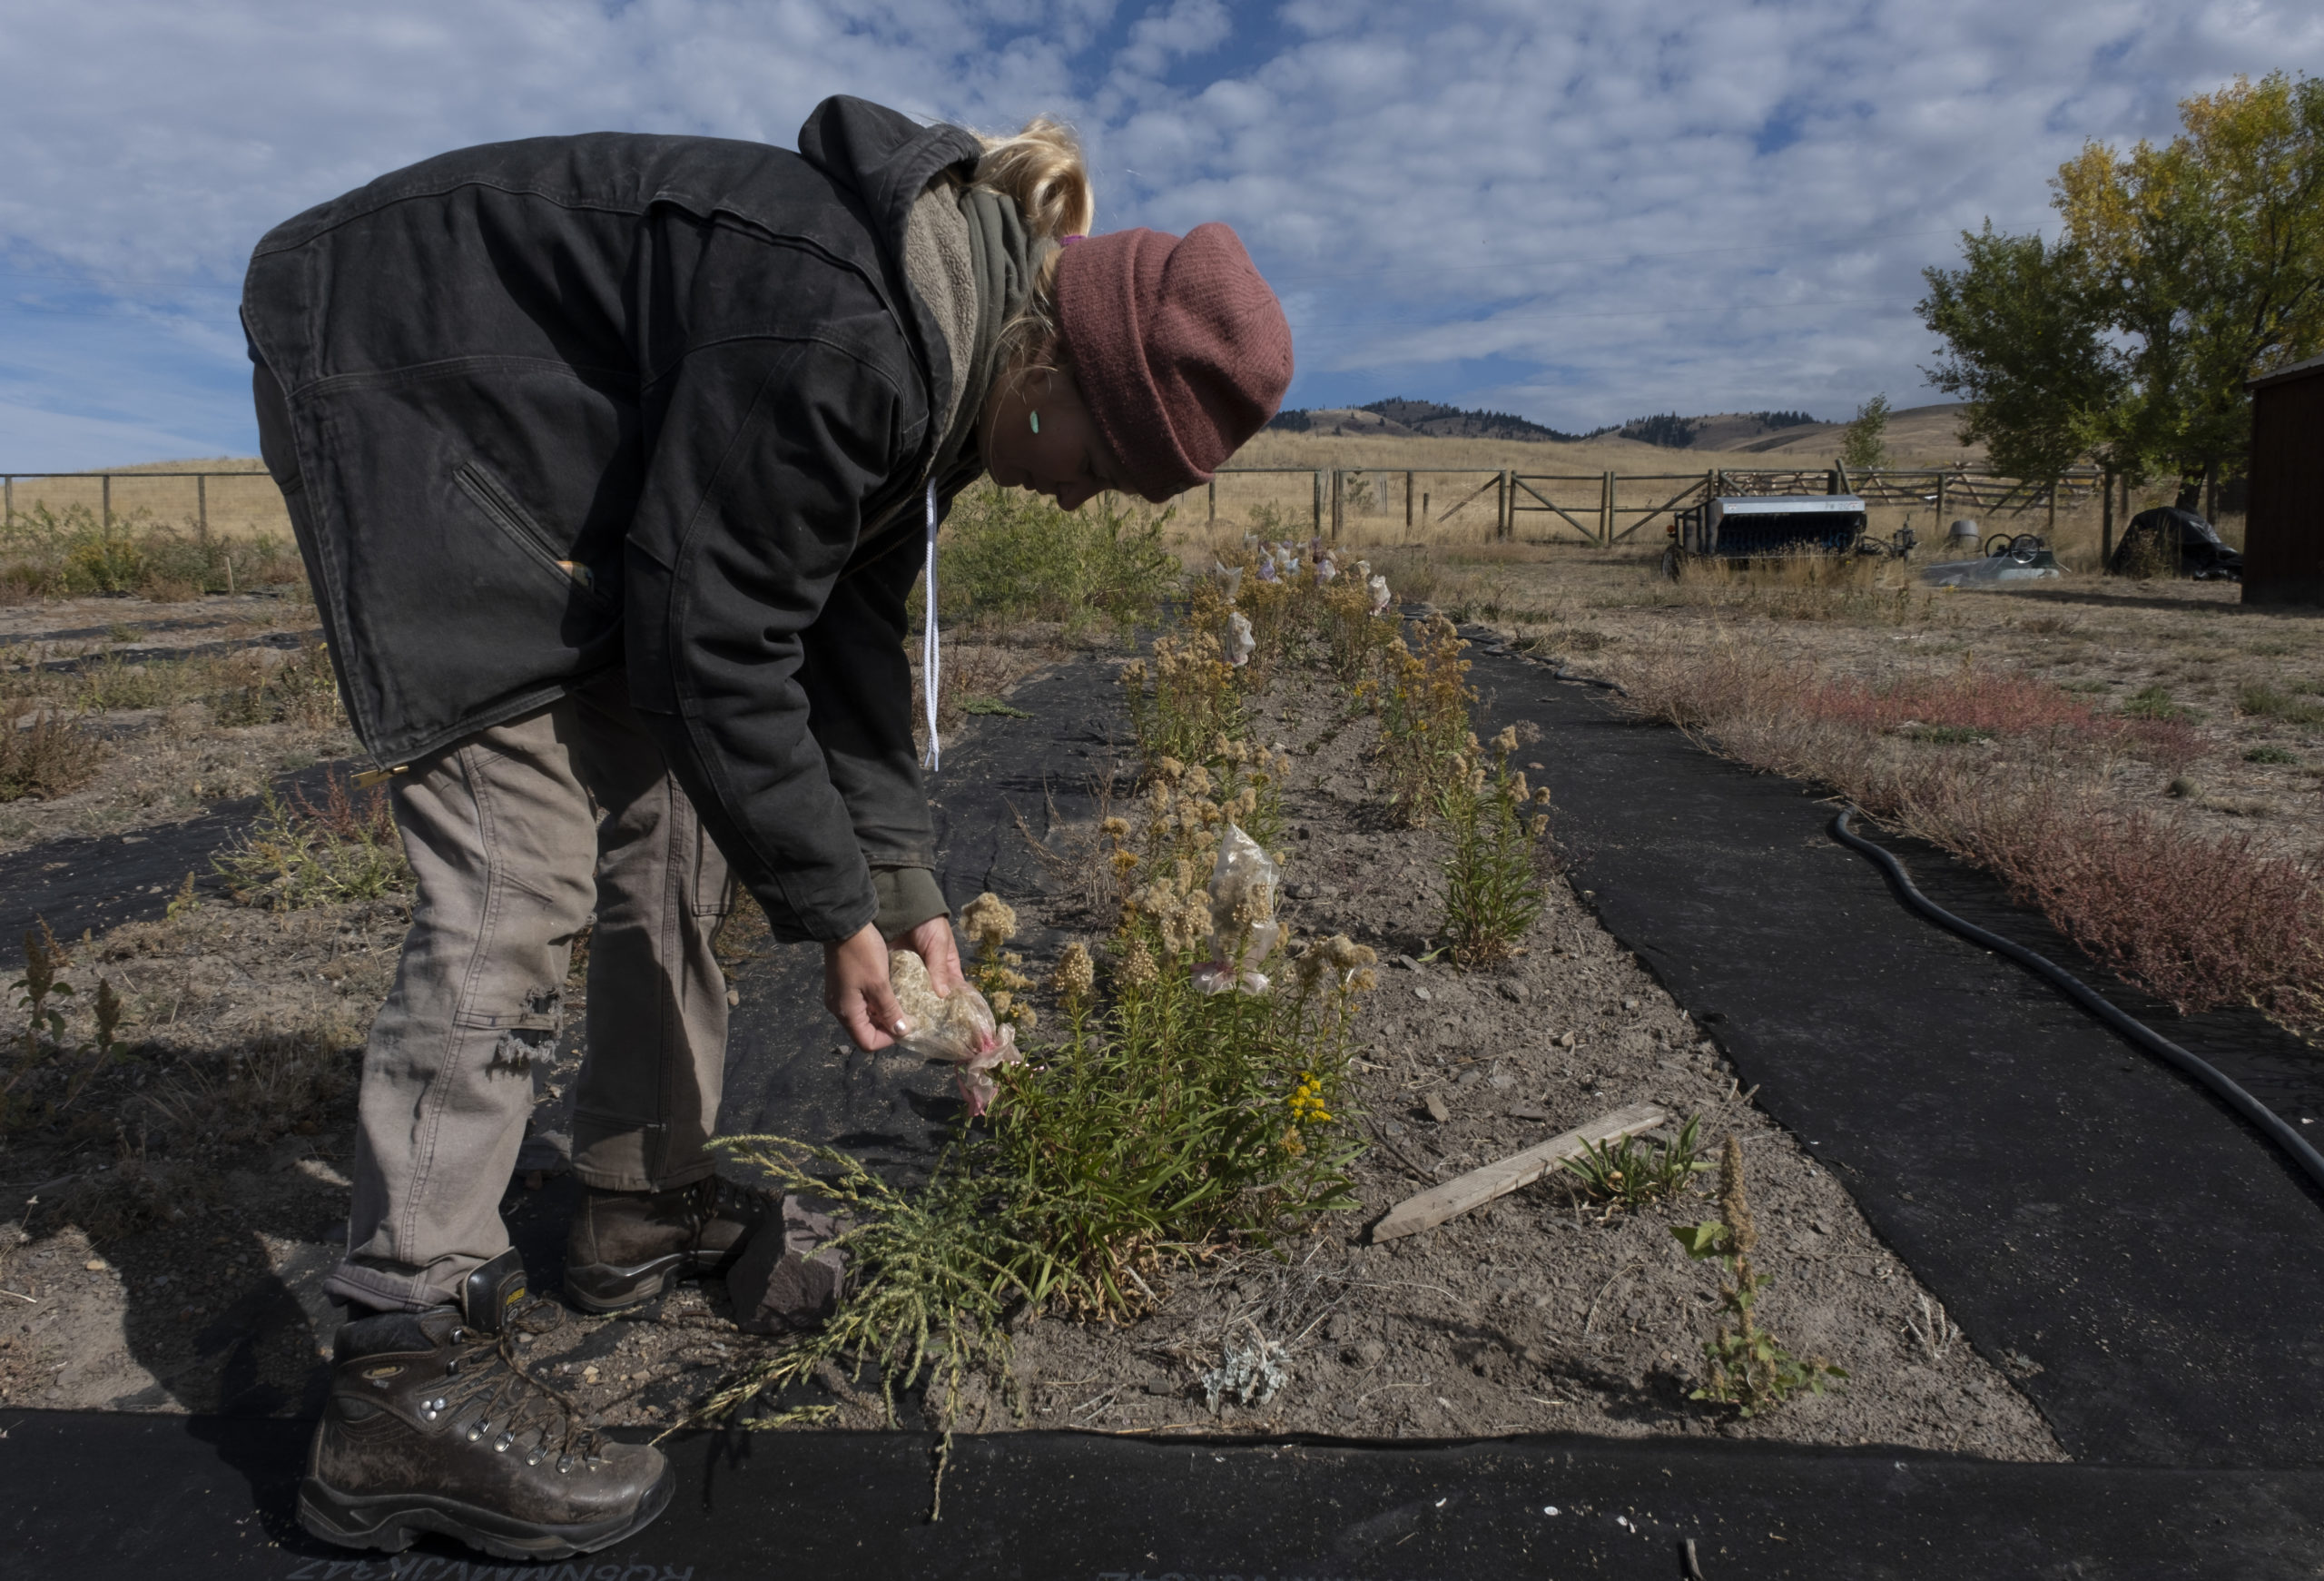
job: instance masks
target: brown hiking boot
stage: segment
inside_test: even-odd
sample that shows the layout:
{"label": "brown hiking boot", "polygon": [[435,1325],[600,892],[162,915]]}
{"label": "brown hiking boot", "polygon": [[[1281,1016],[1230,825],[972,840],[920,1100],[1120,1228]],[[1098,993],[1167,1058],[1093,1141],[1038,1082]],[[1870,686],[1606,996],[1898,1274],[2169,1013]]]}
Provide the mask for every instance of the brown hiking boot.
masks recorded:
{"label": "brown hiking boot", "polygon": [[582,1204],[571,1224],[567,1238],[565,1293],[573,1305],[595,1314],[621,1310],[660,1296],[680,1277],[721,1273],[734,1260],[754,1219],[714,1175],[687,1187],[659,1192],[625,1192],[584,1189]]}
{"label": "brown hiking boot", "polygon": [[654,1520],[669,1502],[675,1477],[658,1449],[607,1440],[581,1425],[576,1406],[526,1372],[514,1353],[517,1337],[552,1329],[565,1315],[553,1302],[526,1297],[521,1262],[513,1250],[471,1274],[459,1306],[375,1316],[344,1325],[337,1336],[331,1388],[299,1497],[300,1524],[314,1536],[340,1546],[399,1552],[425,1532],[441,1533],[502,1558],[556,1559],[618,1542]]}

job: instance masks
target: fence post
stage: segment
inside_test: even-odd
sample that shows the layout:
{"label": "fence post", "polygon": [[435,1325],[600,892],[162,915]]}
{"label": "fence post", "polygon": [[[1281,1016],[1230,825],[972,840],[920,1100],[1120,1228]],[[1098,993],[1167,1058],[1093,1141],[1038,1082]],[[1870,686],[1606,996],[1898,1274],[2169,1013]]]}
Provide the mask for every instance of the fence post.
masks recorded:
{"label": "fence post", "polygon": [[1430,499],[1430,493],[1424,490],[1421,496],[1420,526],[1424,532],[1428,524]]}
{"label": "fence post", "polygon": [[1947,477],[1944,470],[1939,469],[1935,479],[1935,519],[1934,525],[1941,529],[1947,525],[1944,522],[1946,508],[1946,493]]}
{"label": "fence post", "polygon": [[111,498],[113,479],[109,472],[102,476],[101,488],[101,512],[103,528],[109,529],[112,521]]}
{"label": "fence post", "polygon": [[1414,473],[1408,469],[1404,474],[1404,502],[1405,523],[1409,532],[1414,526],[1414,510],[1413,493]]}
{"label": "fence post", "polygon": [[1216,483],[1215,475],[1206,485],[1207,501],[1207,520],[1213,524],[1216,520]]}
{"label": "fence post", "polygon": [[2105,574],[2112,559],[2115,520],[2114,474],[2110,468],[2102,471],[2102,540],[2101,574]]}
{"label": "fence post", "polygon": [[202,541],[208,542],[209,529],[206,497],[207,474],[197,473],[198,536]]}
{"label": "fence post", "polygon": [[1616,491],[1617,487],[1615,472],[1609,470],[1603,474],[1600,520],[1600,546],[1610,548],[1613,539]]}
{"label": "fence post", "polygon": [[1324,472],[1319,469],[1314,473],[1313,512],[1311,536],[1321,537],[1323,532],[1324,482]]}
{"label": "fence post", "polygon": [[2057,495],[2059,480],[2053,478],[2048,484],[2048,492],[2045,536],[2053,541],[2055,538],[2057,523]]}
{"label": "fence post", "polygon": [[1331,471],[1331,528],[1332,542],[1338,543],[1341,538],[1344,513],[1344,470],[1334,467]]}

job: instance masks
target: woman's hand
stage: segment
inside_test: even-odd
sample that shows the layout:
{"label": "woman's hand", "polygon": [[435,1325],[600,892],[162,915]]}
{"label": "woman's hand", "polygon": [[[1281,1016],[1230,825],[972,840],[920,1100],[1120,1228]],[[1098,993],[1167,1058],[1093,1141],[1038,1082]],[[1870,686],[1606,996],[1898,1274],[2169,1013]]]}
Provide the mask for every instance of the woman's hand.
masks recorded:
{"label": "woman's hand", "polygon": [[[903,1013],[891,985],[888,945],[875,926],[868,924],[847,940],[825,945],[824,1001],[827,1009],[841,1022],[858,1048],[873,1052],[891,1046],[902,1033]],[[953,979],[958,980],[957,955],[952,965]]]}
{"label": "woman's hand", "polygon": [[899,941],[900,946],[912,950],[926,963],[932,988],[940,997],[948,997],[964,980],[952,925],[948,915],[938,915],[907,931]]}

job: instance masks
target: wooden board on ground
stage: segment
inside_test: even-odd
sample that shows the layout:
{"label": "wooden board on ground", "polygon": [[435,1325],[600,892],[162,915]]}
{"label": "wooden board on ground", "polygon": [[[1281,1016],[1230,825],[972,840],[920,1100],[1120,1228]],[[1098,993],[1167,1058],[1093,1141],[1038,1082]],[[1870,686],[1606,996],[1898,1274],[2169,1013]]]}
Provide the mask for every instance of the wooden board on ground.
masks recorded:
{"label": "wooden board on ground", "polygon": [[1582,1156],[1589,1145],[1603,1146],[1651,1130],[1669,1120],[1666,1112],[1658,1106],[1644,1103],[1615,1111],[1531,1148],[1492,1162],[1399,1203],[1373,1229],[1371,1241],[1378,1243],[1435,1226],[1467,1210],[1530,1184],[1570,1160]]}

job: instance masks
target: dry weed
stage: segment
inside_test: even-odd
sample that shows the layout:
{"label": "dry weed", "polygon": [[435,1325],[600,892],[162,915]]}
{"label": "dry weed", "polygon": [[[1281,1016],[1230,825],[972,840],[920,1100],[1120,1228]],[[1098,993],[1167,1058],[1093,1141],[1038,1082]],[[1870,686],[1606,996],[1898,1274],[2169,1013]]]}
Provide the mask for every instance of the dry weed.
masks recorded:
{"label": "dry weed", "polygon": [[2184,719],[2122,718],[2044,682],[1967,669],[1877,687],[1854,681],[1806,680],[1764,651],[1723,639],[1702,648],[1636,655],[1620,667],[1633,711],[1689,729],[1725,754],[1766,770],[1832,786],[1875,816],[1994,872],[2080,946],[2134,983],[2187,1012],[2250,1002],[2296,1027],[2324,1024],[2324,880],[2310,867],[2265,851],[2250,833],[2207,837],[2179,815],[2166,816],[2122,799],[2113,769],[2124,755],[2139,756],[2172,776],[2209,748],[2207,739]]}
{"label": "dry weed", "polygon": [[86,733],[77,717],[67,717],[45,707],[34,713],[28,721],[19,722],[13,707],[0,703],[0,803],[30,797],[54,798],[89,783],[104,756],[103,746]]}

